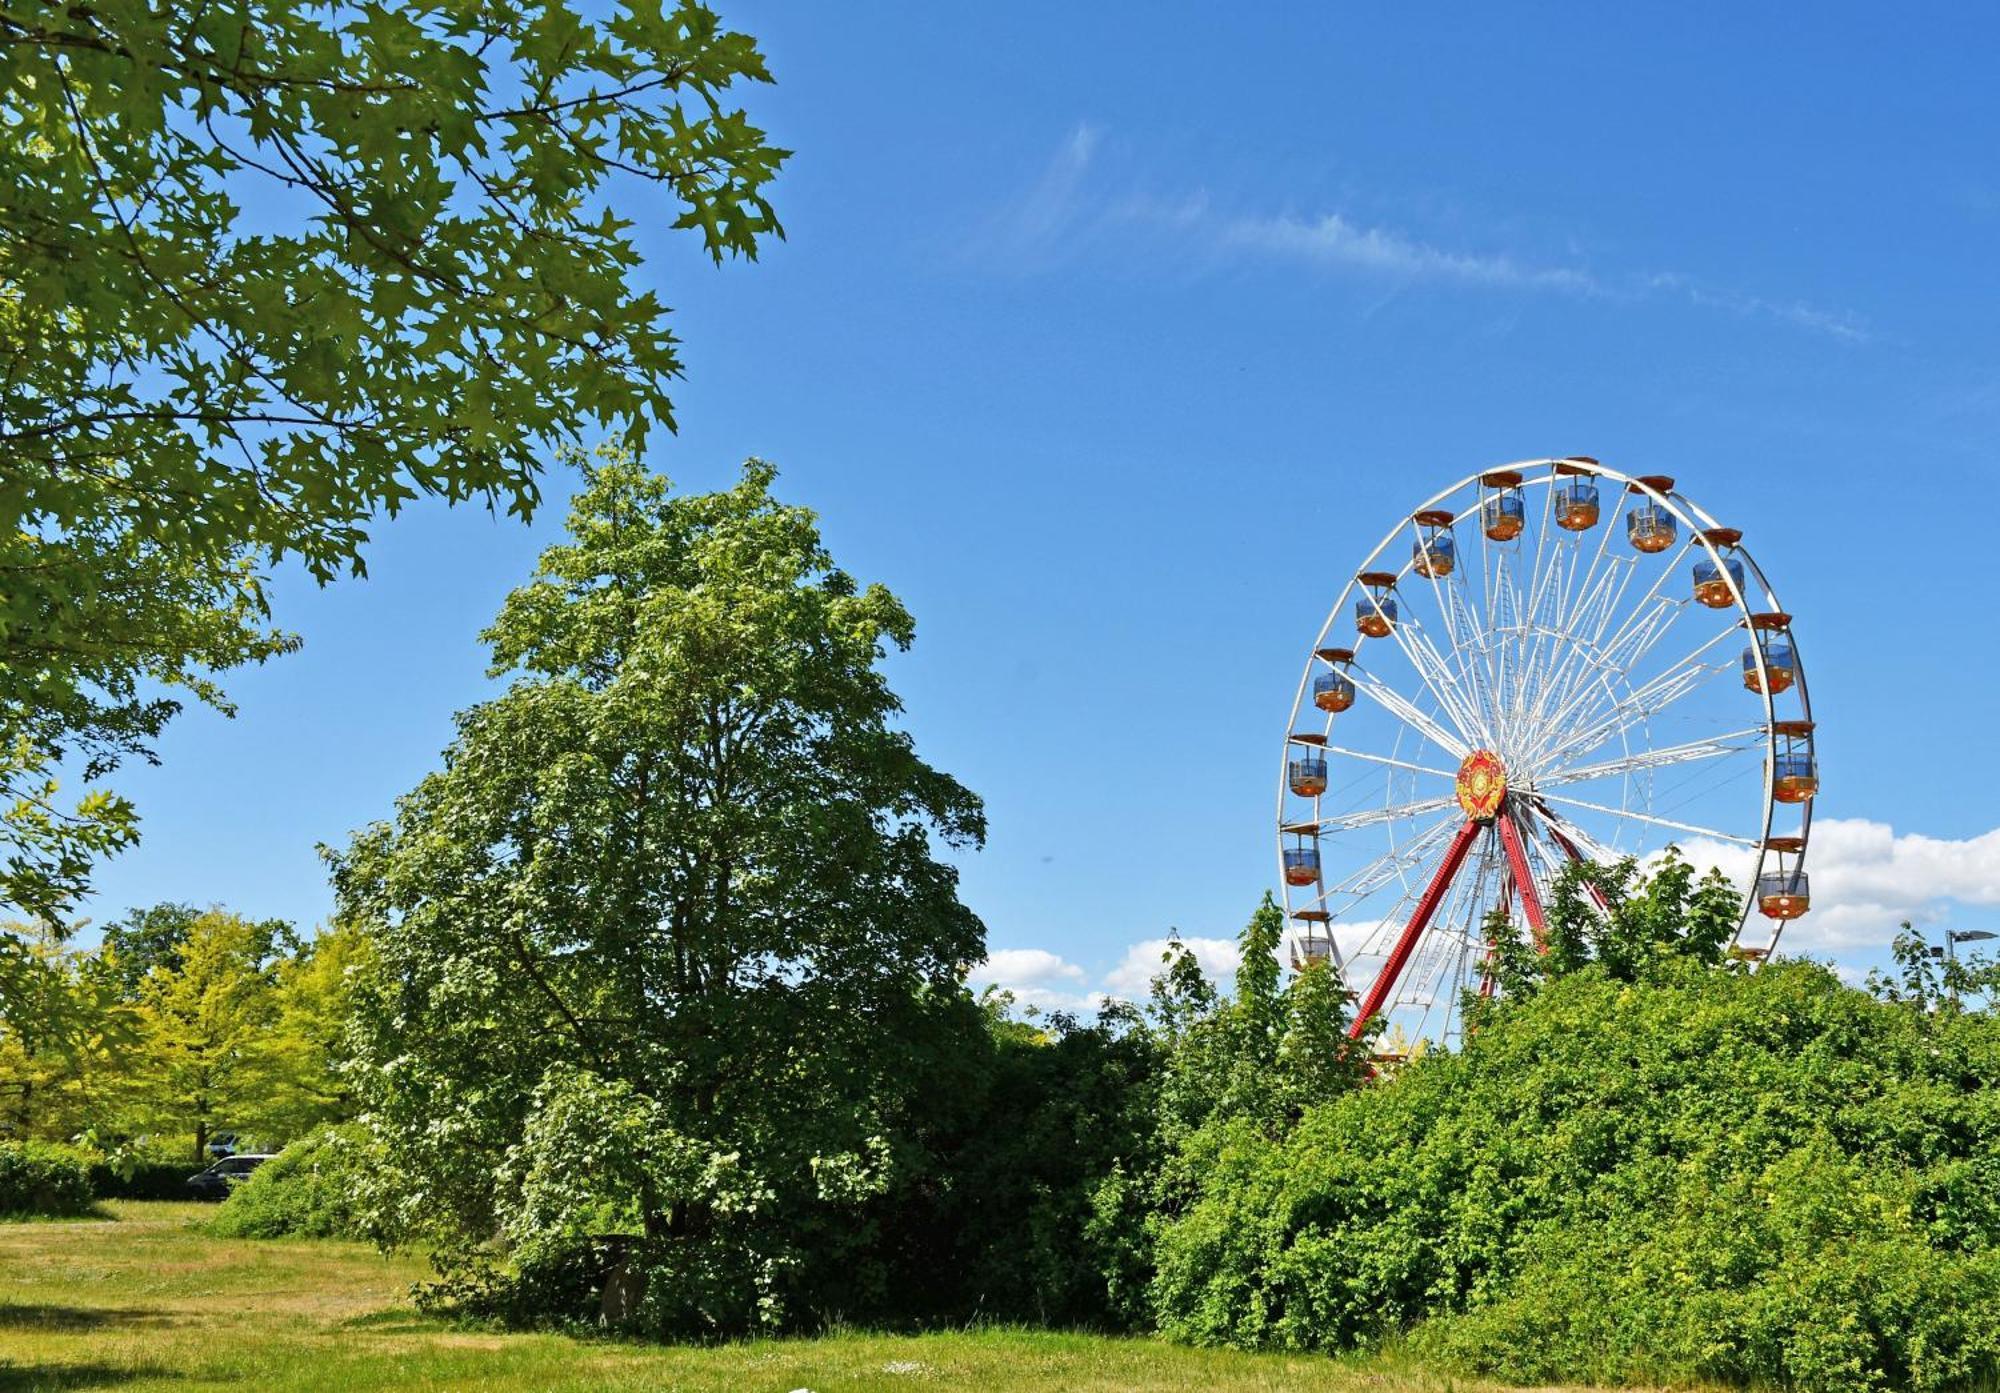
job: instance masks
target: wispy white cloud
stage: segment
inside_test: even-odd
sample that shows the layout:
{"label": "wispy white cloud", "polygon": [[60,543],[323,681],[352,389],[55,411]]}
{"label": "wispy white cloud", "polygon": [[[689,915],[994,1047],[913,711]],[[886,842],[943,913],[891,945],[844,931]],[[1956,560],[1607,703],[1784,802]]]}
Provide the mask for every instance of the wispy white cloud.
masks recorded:
{"label": "wispy white cloud", "polygon": [[1080,123],[1064,138],[1036,182],[968,239],[964,251],[977,262],[1018,272],[1049,269],[1094,248],[1112,249],[1126,267],[1139,263],[1181,271],[1223,268],[1250,259],[1299,265],[1322,273],[1373,279],[1391,287],[1442,284],[1530,294],[1555,294],[1611,303],[1674,302],[1738,318],[1767,320],[1853,344],[1868,341],[1868,328],[1852,314],[1708,284],[1682,272],[1662,270],[1610,271],[1575,263],[1545,261],[1510,250],[1449,247],[1397,227],[1365,222],[1338,208],[1315,213],[1239,211],[1219,207],[1205,189],[1163,195],[1139,189],[1113,190],[1097,171],[1102,130]]}
{"label": "wispy white cloud", "polygon": [[1100,141],[1100,129],[1086,122],[1077,124],[1058,146],[1035,183],[1020,197],[1002,209],[967,240],[962,252],[972,260],[1017,269],[1038,269],[1060,255],[1085,213],[1084,182]]}
{"label": "wispy white cloud", "polygon": [[1401,277],[1437,279],[1477,285],[1559,291],[1588,296],[1603,293],[1603,288],[1589,272],[1577,268],[1525,266],[1507,255],[1485,255],[1443,250],[1391,229],[1359,226],[1338,213],[1328,213],[1310,221],[1293,216],[1231,218],[1220,223],[1215,232],[1223,245],[1337,267]]}

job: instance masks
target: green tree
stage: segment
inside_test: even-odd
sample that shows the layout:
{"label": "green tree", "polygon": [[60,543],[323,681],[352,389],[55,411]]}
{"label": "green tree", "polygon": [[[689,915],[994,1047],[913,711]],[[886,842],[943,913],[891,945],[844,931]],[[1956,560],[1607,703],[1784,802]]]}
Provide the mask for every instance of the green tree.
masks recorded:
{"label": "green tree", "polygon": [[141,986],[136,1011],[140,1038],[133,1071],[133,1098],[126,1131],[176,1133],[187,1136],[194,1159],[204,1158],[211,1137],[222,1130],[249,1129],[275,1087],[265,1038],[276,1017],[275,965],[266,958],[268,939],[256,922],[213,908],[193,920],[176,960],[155,965]]}
{"label": "green tree", "polygon": [[357,1094],[346,1067],[351,1057],[349,1030],[356,986],[373,961],[373,946],[359,927],[340,925],[324,930],[271,965],[271,1018],[251,1047],[250,1073],[269,1085],[261,1095],[247,1099],[238,1125],[262,1137],[290,1141],[323,1125],[350,1121],[358,1107]]}
{"label": "green tree", "polygon": [[[154,968],[179,969],[183,949],[204,911],[186,903],[162,902],[152,906],[135,908],[103,928],[98,949],[89,960],[87,969],[108,984],[124,999],[133,1000]],[[294,927],[285,920],[269,919],[254,923],[253,951],[260,962],[301,947]]]}
{"label": "green tree", "polygon": [[[1639,981],[1687,961],[1711,966],[1723,962],[1743,908],[1739,891],[1715,868],[1697,878],[1695,868],[1671,845],[1648,874],[1630,857],[1616,863],[1570,862],[1560,870],[1546,896],[1544,938],[1535,945],[1503,911],[1495,911],[1485,926],[1487,939],[1494,945],[1493,976],[1503,995],[1517,999],[1532,995],[1543,983],[1596,964],[1617,981]],[[1466,1001],[1468,1023],[1476,1026],[1482,1013],[1492,1010],[1491,998],[1472,997]]]}
{"label": "green tree", "polygon": [[[597,1313],[592,1234],[629,1235],[610,1307],[651,1330],[724,1330],[782,1323],[866,1300],[868,1273],[842,1259],[868,1240],[853,1216],[889,1185],[909,1072],[899,1062],[914,1018],[957,998],[963,966],[981,957],[983,934],[934,844],[975,844],[984,833],[978,800],[917,756],[879,664],[914,636],[909,612],[882,586],[862,587],[832,563],[809,512],[771,499],[772,469],[753,460],[733,490],[685,497],[615,454],[589,467],[563,543],[550,549],[486,635],[505,694],[462,713],[443,767],[334,859],[341,918],[371,934],[379,963],[357,1006],[365,1113],[388,1148],[408,1220],[441,1247],[458,1295],[542,1316]],[[497,1231],[507,1240],[513,1275],[486,1272],[471,1246]]]}
{"label": "green tree", "polygon": [[68,1140],[99,1123],[116,1105],[129,1061],[124,1055],[133,1038],[131,1013],[90,969],[85,956],[63,946],[47,923],[0,925],[0,1139]]}
{"label": "green tree", "polygon": [[[764,193],[786,156],[727,101],[736,84],[770,80],[756,45],[697,3],[621,6],[604,15],[557,0],[320,8],[253,0],[231,7],[0,3],[0,420],[0,897],[35,915],[58,915],[86,888],[90,863],[136,835],[132,807],[94,783],[150,745],[184,698],[228,709],[213,673],[288,650],[295,640],[269,628],[262,567],[292,557],[320,580],[360,569],[369,520],[425,495],[530,514],[546,449],[594,423],[636,448],[673,414],[666,388],[681,367],[665,304],[633,285],[640,239],[663,225],[696,233],[709,257],[750,256],[780,228]],[[53,781],[66,760],[88,789],[69,803]]]}

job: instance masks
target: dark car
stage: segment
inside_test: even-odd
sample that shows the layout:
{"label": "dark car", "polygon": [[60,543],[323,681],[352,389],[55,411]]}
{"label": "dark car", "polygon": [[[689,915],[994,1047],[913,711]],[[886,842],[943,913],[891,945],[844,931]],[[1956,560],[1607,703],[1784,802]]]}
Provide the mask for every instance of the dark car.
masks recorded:
{"label": "dark car", "polygon": [[245,1179],[260,1165],[271,1158],[269,1154],[243,1154],[223,1158],[188,1179],[187,1184],[194,1199],[224,1199],[234,1187]]}

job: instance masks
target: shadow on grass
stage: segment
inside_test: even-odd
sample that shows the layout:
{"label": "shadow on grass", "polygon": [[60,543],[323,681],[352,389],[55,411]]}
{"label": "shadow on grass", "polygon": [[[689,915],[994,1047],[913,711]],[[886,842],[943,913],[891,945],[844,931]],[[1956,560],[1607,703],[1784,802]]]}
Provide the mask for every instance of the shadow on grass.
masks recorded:
{"label": "shadow on grass", "polygon": [[81,1390],[110,1388],[143,1379],[178,1378],[182,1375],[168,1371],[96,1364],[73,1364],[61,1365],[39,1364],[21,1365],[0,1365],[0,1393],[54,1393],[58,1390]]}
{"label": "shadow on grass", "polygon": [[339,1328],[393,1334],[407,1334],[446,1331],[453,1329],[451,1323],[402,1308],[390,1308],[351,1317],[339,1322]]}
{"label": "shadow on grass", "polygon": [[169,1312],[139,1308],[101,1308],[35,1304],[0,1303],[0,1330],[32,1330],[81,1331],[123,1326],[170,1324],[173,1318]]}

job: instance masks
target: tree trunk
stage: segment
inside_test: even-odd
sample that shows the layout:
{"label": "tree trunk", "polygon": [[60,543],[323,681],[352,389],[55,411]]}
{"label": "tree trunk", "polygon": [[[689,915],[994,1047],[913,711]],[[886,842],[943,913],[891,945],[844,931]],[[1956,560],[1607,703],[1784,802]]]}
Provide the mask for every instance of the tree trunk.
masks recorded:
{"label": "tree trunk", "polygon": [[201,1162],[207,1160],[208,1124],[204,1118],[196,1122],[194,1134],[194,1155],[197,1162]]}

